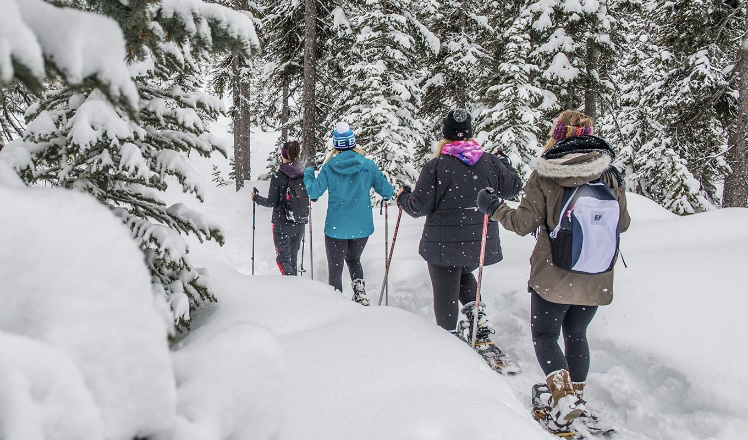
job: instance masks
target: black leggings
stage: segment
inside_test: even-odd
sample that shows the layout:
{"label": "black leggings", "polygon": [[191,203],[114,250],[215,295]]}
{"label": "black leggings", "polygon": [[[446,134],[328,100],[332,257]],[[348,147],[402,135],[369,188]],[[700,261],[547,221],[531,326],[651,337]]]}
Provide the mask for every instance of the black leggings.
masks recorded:
{"label": "black leggings", "polygon": [[[546,375],[558,370],[568,370],[573,382],[584,382],[587,377],[590,363],[589,348],[586,335],[587,329],[597,310],[597,306],[584,306],[552,303],[542,298],[538,293],[531,289],[531,318],[532,335],[536,356],[541,367]],[[565,353],[561,351],[558,341],[559,335],[563,329]]]}
{"label": "black leggings", "polygon": [[343,262],[348,266],[351,280],[362,279],[363,281],[364,275],[363,269],[360,259],[369,237],[354,239],[336,239],[325,235],[325,243],[328,267],[328,284],[342,292],[342,284]]}
{"label": "black leggings", "polygon": [[459,313],[458,299],[462,305],[475,300],[477,282],[473,273],[478,267],[438,266],[428,262],[428,268],[432,286],[434,302],[434,311],[437,324],[447,330],[451,331],[456,329]]}

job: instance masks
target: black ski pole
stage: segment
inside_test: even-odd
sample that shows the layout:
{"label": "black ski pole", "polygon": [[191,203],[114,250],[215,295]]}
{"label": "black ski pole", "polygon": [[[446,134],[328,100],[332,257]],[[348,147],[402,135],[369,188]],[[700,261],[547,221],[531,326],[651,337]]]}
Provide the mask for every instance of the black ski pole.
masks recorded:
{"label": "black ski pole", "polygon": [[255,241],[256,219],[256,204],[255,199],[257,192],[256,186],[253,190],[252,205],[253,205],[252,210],[252,257],[251,255],[252,267],[251,272],[253,276],[254,274],[255,252]]}
{"label": "black ski pole", "polygon": [[480,304],[480,295],[482,276],[484,262],[486,242],[487,235],[488,215],[484,214],[482,234],[480,254],[479,265],[479,269],[477,283],[476,294],[475,307],[471,340],[471,345],[474,350],[475,347],[476,337]]}
{"label": "black ski pole", "polygon": [[301,265],[299,270],[300,274],[302,277],[305,271],[304,266],[305,241],[305,237],[306,233],[304,229],[304,232],[302,236],[302,240],[301,253],[302,253],[301,258]]}
{"label": "black ski pole", "polygon": [[396,240],[402,214],[402,206],[399,211],[393,235],[393,239],[390,248],[388,257],[386,258],[386,262],[385,273],[379,300],[378,305],[381,305],[385,290],[388,280],[388,274]]}

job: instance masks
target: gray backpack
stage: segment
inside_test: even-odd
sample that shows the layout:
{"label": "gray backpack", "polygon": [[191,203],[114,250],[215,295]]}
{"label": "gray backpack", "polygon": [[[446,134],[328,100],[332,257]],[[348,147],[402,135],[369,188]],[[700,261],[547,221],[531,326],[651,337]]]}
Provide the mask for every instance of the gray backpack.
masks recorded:
{"label": "gray backpack", "polygon": [[620,210],[618,201],[604,182],[598,180],[573,188],[564,188],[563,206],[557,226],[550,232],[552,259],[553,264],[563,270],[577,273],[596,274],[607,272],[612,269],[617,259],[620,234],[619,222]]}

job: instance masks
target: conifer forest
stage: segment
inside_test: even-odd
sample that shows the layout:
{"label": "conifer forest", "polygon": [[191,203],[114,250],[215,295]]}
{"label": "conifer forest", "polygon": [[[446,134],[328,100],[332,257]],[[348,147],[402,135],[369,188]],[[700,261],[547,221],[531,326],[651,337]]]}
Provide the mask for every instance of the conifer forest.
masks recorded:
{"label": "conifer forest", "polygon": [[[503,149],[525,180],[546,141],[553,118],[565,109],[577,109],[595,118],[595,134],[606,139],[616,150],[615,166],[623,173],[628,191],[645,196],[674,213],[685,215],[727,207],[748,207],[748,2],[744,0],[217,0],[0,0],[0,156],[28,186],[57,186],[84,191],[109,208],[129,227],[145,256],[155,288],[168,298],[176,322],[186,327],[185,317],[203,301],[213,300],[211,289],[191,262],[182,236],[191,234],[204,241],[224,242],[221,228],[204,215],[181,204],[168,205],[161,196],[169,184],[202,199],[203,185],[186,163],[186,155],[233,154],[233,183],[239,191],[250,178],[250,160],[276,164],[279,157],[250,157],[250,130],[278,131],[278,143],[298,138],[306,155],[321,161],[329,149],[330,133],[337,120],[349,122],[358,143],[393,183],[414,182],[441,135],[441,120],[451,108],[464,107],[472,113],[476,138],[486,150]],[[233,147],[211,134],[210,124],[223,115],[232,119]]]}

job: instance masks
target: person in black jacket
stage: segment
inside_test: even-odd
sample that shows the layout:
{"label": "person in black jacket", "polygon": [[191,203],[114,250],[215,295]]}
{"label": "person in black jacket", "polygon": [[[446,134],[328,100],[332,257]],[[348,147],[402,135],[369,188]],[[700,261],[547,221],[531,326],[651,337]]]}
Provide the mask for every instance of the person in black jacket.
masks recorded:
{"label": "person in black jacket", "polygon": [[[412,192],[406,187],[398,194],[397,205],[413,217],[427,216],[418,253],[427,261],[433,291],[435,316],[438,326],[455,333],[459,315],[458,300],[465,306],[462,311],[467,315],[471,323],[476,310],[475,301],[477,282],[473,273],[479,265],[484,215],[475,208],[475,200],[479,190],[491,187],[503,198],[511,198],[521,190],[521,180],[507,158],[484,152],[482,148],[472,137],[471,115],[465,109],[456,109],[449,112],[443,120],[443,140],[439,143],[434,156],[424,167]],[[488,223],[484,264],[489,265],[499,262],[502,258],[497,223]],[[482,302],[477,309],[479,315],[478,340],[485,339],[494,330],[486,320]]]}
{"label": "person in black jacket", "polygon": [[276,261],[282,275],[297,275],[297,257],[305,230],[306,221],[298,223],[287,219],[286,210],[281,198],[286,195],[286,190],[291,179],[303,178],[304,168],[299,160],[300,154],[300,147],[297,141],[284,142],[281,151],[282,162],[278,171],[274,173],[270,180],[268,198],[258,195],[257,188],[253,188],[252,199],[261,206],[273,208],[272,218],[273,232],[273,238],[277,254]]}

